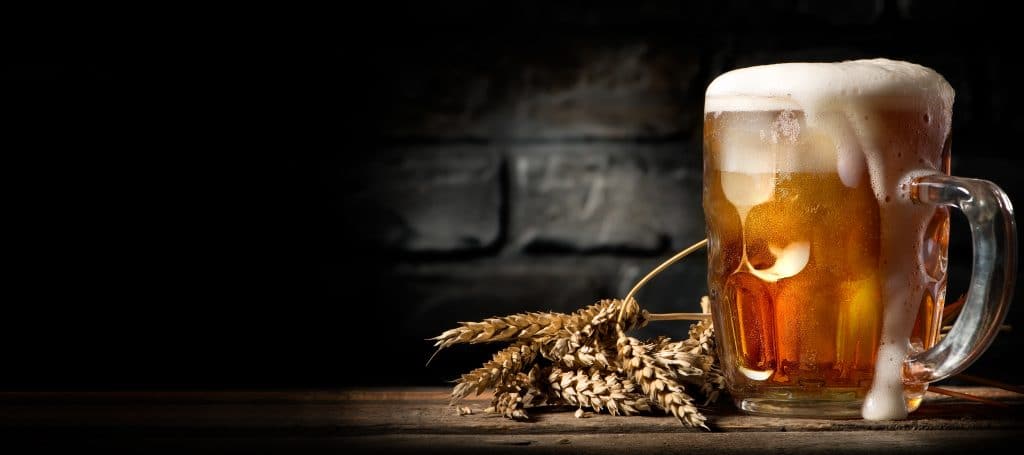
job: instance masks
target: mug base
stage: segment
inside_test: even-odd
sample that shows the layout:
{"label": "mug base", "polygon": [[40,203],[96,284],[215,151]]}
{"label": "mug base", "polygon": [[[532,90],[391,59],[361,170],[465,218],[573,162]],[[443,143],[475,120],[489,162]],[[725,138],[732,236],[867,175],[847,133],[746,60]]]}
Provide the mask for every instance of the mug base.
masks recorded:
{"label": "mug base", "polygon": [[821,418],[840,419],[852,419],[861,418],[862,406],[862,401],[804,400],[784,400],[768,398],[747,398],[735,400],[736,406],[747,413],[754,415],[782,417]]}
{"label": "mug base", "polygon": [[[746,397],[733,400],[737,407],[748,414],[764,416],[785,417],[844,419],[858,419],[862,417],[863,399],[849,400],[835,400],[791,399]],[[922,401],[924,390],[906,391],[905,396],[905,402],[908,412],[916,412]]]}

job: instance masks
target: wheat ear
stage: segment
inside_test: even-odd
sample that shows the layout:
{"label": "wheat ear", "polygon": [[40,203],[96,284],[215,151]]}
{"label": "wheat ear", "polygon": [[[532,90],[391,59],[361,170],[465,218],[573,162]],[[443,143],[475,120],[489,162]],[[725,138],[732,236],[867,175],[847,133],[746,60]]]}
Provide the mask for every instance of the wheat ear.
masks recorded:
{"label": "wheat ear", "polygon": [[472,393],[478,395],[486,390],[494,388],[496,384],[507,381],[517,374],[523,371],[525,366],[532,363],[537,353],[532,344],[527,342],[518,342],[494,354],[491,360],[481,367],[462,375],[453,389],[450,400],[452,404]]}
{"label": "wheat ear", "polygon": [[548,376],[548,382],[555,396],[568,404],[581,407],[586,407],[598,412],[606,410],[610,415],[631,415],[650,410],[650,404],[638,386],[630,380],[622,380],[614,373],[603,374],[599,369],[567,371],[557,368],[553,368]]}

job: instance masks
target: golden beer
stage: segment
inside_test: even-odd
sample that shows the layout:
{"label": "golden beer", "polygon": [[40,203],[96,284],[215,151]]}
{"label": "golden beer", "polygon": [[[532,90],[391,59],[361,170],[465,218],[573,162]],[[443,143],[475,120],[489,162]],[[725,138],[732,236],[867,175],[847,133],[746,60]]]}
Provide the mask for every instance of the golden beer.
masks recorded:
{"label": "golden beer", "polygon": [[[903,229],[883,223],[883,211],[901,196],[894,187],[890,195],[873,187],[869,167],[888,166],[898,173],[911,156],[916,165],[949,174],[949,147],[921,131],[937,128],[927,111],[899,108],[898,103],[878,103],[882,108],[868,110],[852,128],[849,117],[820,111],[810,123],[802,111],[781,109],[709,111],[705,117],[704,143],[705,157],[704,203],[709,241],[708,281],[725,373],[733,396],[781,400],[855,402],[865,397],[874,378],[885,313],[885,281],[895,278],[882,273],[888,260],[882,244],[887,229]],[[910,342],[918,349],[930,348],[938,339],[946,283],[945,268],[948,239],[948,209],[932,206],[920,248],[909,245],[900,254],[917,254],[927,269],[923,279],[906,278],[906,287],[918,287],[921,298]],[[843,148],[857,146],[851,130],[869,128],[887,149],[878,162],[868,163],[863,154],[851,154]],[[912,412],[918,405],[925,386],[907,383],[906,404]]]}

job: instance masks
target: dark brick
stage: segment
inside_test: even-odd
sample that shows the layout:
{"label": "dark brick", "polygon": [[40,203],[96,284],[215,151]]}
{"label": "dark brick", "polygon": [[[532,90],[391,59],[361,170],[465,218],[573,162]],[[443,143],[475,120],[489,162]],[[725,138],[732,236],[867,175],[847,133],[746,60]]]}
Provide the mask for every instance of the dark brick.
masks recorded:
{"label": "dark brick", "polygon": [[685,54],[675,56],[658,52],[643,43],[587,50],[575,54],[575,66],[524,67],[518,78],[520,95],[510,106],[510,117],[498,135],[510,137],[557,139],[579,137],[622,138],[680,135],[695,114],[683,102],[688,90],[703,92],[702,87],[692,87],[697,67],[695,59]]}
{"label": "dark brick", "polygon": [[588,144],[539,145],[514,147],[511,152],[512,206],[511,234],[514,247],[530,252],[555,251],[652,253],[695,242],[705,236],[701,200],[701,168],[699,151],[680,143],[658,145],[593,143]]}
{"label": "dark brick", "polygon": [[394,109],[382,114],[381,132],[392,137],[500,139],[521,140],[599,138],[641,138],[675,136],[691,133],[699,116],[702,85],[695,83],[699,61],[696,51],[671,44],[628,39],[600,39],[551,36],[544,40],[534,37],[518,38],[516,42],[451,43],[441,40],[423,44],[414,52],[432,55],[430,60],[405,59],[403,67],[385,69],[382,84]]}
{"label": "dark brick", "polygon": [[336,183],[341,190],[343,216],[354,225],[354,242],[375,246],[408,251],[457,252],[477,251],[494,246],[501,234],[500,216],[502,208],[501,158],[492,147],[472,145],[440,145],[399,148],[374,154],[369,160],[344,170]]}

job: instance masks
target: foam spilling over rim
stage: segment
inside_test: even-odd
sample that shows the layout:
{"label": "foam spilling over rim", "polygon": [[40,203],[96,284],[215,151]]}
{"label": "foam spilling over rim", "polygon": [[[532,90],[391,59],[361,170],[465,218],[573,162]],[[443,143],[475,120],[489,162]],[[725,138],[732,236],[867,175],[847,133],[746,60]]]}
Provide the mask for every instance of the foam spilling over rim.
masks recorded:
{"label": "foam spilling over rim", "polygon": [[[733,193],[745,201],[767,200],[774,189],[770,179],[775,171],[835,171],[847,186],[859,186],[866,167],[872,189],[879,205],[880,231],[880,254],[887,259],[878,264],[884,315],[873,380],[862,407],[862,417],[874,420],[898,419],[907,416],[902,370],[909,348],[909,339],[928,280],[918,249],[935,208],[913,202],[904,188],[917,176],[942,172],[941,159],[950,128],[954,90],[936,71],[913,63],[879,59],[828,63],[787,63],[738,69],[719,76],[707,87],[705,113],[740,112],[767,112],[729,126],[730,132],[718,138],[721,170],[744,174]],[[888,110],[921,112],[921,125],[906,125],[909,141],[893,142],[875,115]],[[832,139],[813,142],[815,132]],[[793,111],[803,111],[802,127]],[[767,177],[766,184],[756,180]]]}
{"label": "foam spilling over rim", "polygon": [[953,89],[941,75],[932,69],[913,63],[880,58],[832,63],[786,63],[749,67],[730,71],[716,78],[706,89],[705,112],[773,110],[803,110],[808,113],[823,110],[836,103],[842,105],[854,100],[874,99],[899,104],[905,104],[908,108],[940,111],[951,111],[954,95]]}

